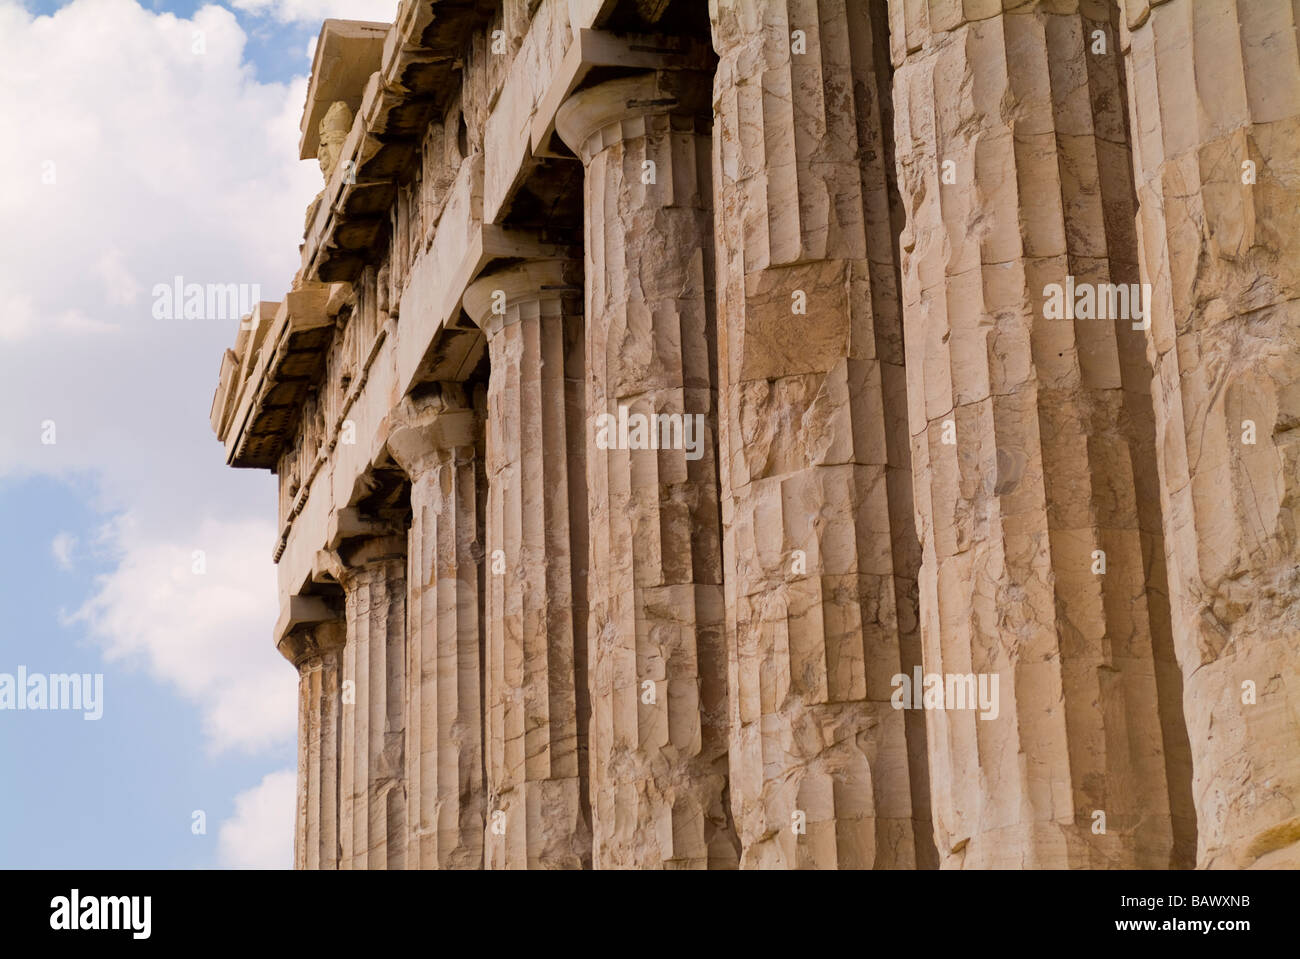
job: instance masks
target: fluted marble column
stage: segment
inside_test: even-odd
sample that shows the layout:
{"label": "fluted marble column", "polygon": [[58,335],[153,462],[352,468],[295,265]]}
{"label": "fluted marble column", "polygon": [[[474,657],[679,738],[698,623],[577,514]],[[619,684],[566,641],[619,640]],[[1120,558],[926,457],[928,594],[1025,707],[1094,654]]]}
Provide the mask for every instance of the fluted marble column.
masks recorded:
{"label": "fluted marble column", "polygon": [[481,426],[458,384],[442,384],[439,391],[410,410],[388,439],[388,451],[410,478],[412,520],[408,538],[408,630],[405,763],[409,799],[406,868],[482,868],[486,801],[483,772],[480,593],[483,585],[482,554],[477,515],[478,456],[476,446]]}
{"label": "fluted marble column", "polygon": [[345,644],[345,629],[342,622],[328,621],[297,631],[285,645],[293,650],[294,664],[299,673],[298,774],[294,868],[299,869],[338,869],[339,857],[340,680],[342,652]]}
{"label": "fluted marble column", "polygon": [[[1174,692],[1158,676],[1159,647],[1167,638],[1149,430],[1143,428],[1143,350],[1134,319],[1048,319],[1045,296],[1051,284],[1133,282],[1132,195],[1114,24],[1093,18],[1097,5],[1029,2],[1004,12],[996,5],[929,5],[890,0],[898,182],[908,217],[901,244],[916,512],[923,551],[921,615],[926,673],[987,675],[999,679],[996,720],[969,709],[928,713],[936,840],[945,867],[1166,867],[1178,861],[1171,796],[1186,768],[1176,757]],[[1093,52],[1097,30],[1106,37],[1105,53]]]}
{"label": "fluted marble column", "polygon": [[548,260],[526,263],[479,278],[464,292],[464,308],[487,334],[491,368],[488,388],[486,553],[490,571],[486,579],[486,719],[489,825],[486,838],[488,868],[580,868],[591,865],[591,836],[586,763],[587,708],[585,630],[586,515],[582,361],[582,266],[576,261]]}
{"label": "fluted marble column", "polygon": [[896,281],[879,84],[889,76],[885,24],[871,22],[868,5],[840,0],[712,0],[713,45],[721,57],[715,79],[714,173],[720,330],[721,462],[731,687],[731,798],[748,866],[835,868],[907,867],[932,864],[923,715],[891,708],[891,679],[921,662],[915,598],[919,550],[913,526],[901,312]]}
{"label": "fluted marble column", "polygon": [[1296,4],[1266,0],[1123,0],[1128,31],[1127,67],[1143,280],[1154,290],[1148,342],[1155,369],[1154,395],[1177,652],[1186,685],[1187,721],[1194,758],[1200,868],[1300,867],[1300,603],[1300,325],[1300,63]]}
{"label": "fluted marble column", "polygon": [[339,579],[345,593],[347,640],[343,655],[343,718],[340,828],[343,869],[403,869],[406,846],[406,786],[404,774],[406,541],[402,536],[384,536],[364,540],[339,551],[344,565]]}
{"label": "fluted marble column", "polygon": [[[739,858],[736,836],[724,798],[727,786],[727,698],[716,443],[715,338],[710,164],[710,78],[705,74],[656,72],[607,82],[575,93],[559,110],[556,130],[585,164],[587,435],[590,556],[589,603],[593,860],[596,867],[695,868],[734,866]],[[632,434],[632,417],[657,415],[693,416],[690,449],[627,448],[650,440],[644,431]],[[670,433],[668,445],[687,446],[686,432]]]}

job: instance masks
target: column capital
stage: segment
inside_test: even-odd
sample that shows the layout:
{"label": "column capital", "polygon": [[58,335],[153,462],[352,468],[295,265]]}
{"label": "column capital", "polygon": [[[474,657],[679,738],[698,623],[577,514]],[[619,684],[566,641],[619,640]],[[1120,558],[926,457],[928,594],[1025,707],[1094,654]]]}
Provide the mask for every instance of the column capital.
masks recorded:
{"label": "column capital", "polygon": [[373,570],[395,562],[405,563],[406,545],[406,536],[399,533],[350,538],[340,543],[338,547],[318,551],[313,578],[317,582],[335,581],[348,593],[356,587],[360,578]]}
{"label": "column capital", "polygon": [[581,297],[583,293],[583,269],[581,261],[567,258],[528,260],[481,276],[468,286],[463,295],[463,307],[472,320],[491,337],[511,322],[509,307],[518,303],[560,300],[566,297]]}
{"label": "column capital", "polygon": [[712,75],[701,71],[681,70],[658,70],[608,81],[577,91],[560,108],[556,117],[556,130],[563,141],[586,163],[606,147],[627,138],[646,135],[647,118],[669,115],[709,124],[712,116]]}
{"label": "column capital", "polygon": [[346,637],[343,613],[326,602],[321,596],[290,596],[276,627],[276,643],[278,651],[297,668],[309,658],[344,646]]}
{"label": "column capital", "polygon": [[476,413],[464,394],[463,385],[458,383],[442,383],[435,394],[419,397],[407,397],[393,416],[386,446],[388,454],[414,483],[435,467],[448,461],[457,449],[474,446],[478,430]]}
{"label": "column capital", "polygon": [[388,518],[369,515],[356,506],[337,508],[331,511],[327,523],[325,547],[330,550],[337,550],[345,544],[360,540],[385,536],[400,532],[400,527]]}

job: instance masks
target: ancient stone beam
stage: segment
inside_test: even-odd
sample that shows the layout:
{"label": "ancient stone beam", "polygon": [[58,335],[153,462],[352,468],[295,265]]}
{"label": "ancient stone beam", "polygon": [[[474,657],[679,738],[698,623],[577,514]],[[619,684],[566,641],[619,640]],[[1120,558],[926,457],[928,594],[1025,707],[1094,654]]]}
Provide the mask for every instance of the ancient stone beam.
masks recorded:
{"label": "ancient stone beam", "polygon": [[354,541],[340,548],[340,582],[345,594],[347,640],[343,654],[341,824],[342,869],[403,869],[406,849],[406,788],[404,770],[406,537],[390,535]]}
{"label": "ancient stone beam", "polygon": [[406,864],[408,868],[483,868],[484,799],[480,650],[480,608],[482,549],[478,534],[478,442],[481,426],[458,384],[445,384],[437,395],[403,409],[402,424],[389,435],[387,450],[410,478],[412,519],[408,544],[408,650],[406,697],[406,767],[409,831]]}
{"label": "ancient stone beam", "polygon": [[721,57],[715,80],[714,174],[719,281],[721,430],[721,463],[731,688],[731,797],[748,867],[905,868],[934,861],[929,835],[924,716],[891,708],[891,679],[920,663],[915,594],[919,551],[913,530],[901,323],[887,186],[878,74],[888,55],[876,49],[867,4],[829,0],[810,18],[802,2],[723,0],[711,5],[714,43]]}
{"label": "ancient stone beam", "polygon": [[1295,4],[1236,0],[1155,2],[1123,0],[1129,29],[1127,64],[1142,278],[1152,289],[1147,347],[1155,365],[1154,399],[1177,654],[1186,686],[1187,728],[1196,762],[1193,789],[1199,826],[1198,868],[1300,867],[1300,602],[1300,208],[1300,61]]}
{"label": "ancient stone beam", "polygon": [[336,613],[309,626],[298,626],[280,642],[279,647],[299,672],[298,776],[294,853],[295,869],[339,869],[339,814],[341,706],[341,659],[346,637],[344,625]]}
{"label": "ancient stone beam", "polygon": [[[891,1],[897,175],[907,217],[900,244],[916,513],[923,552],[920,591],[925,673],[941,677],[944,708],[928,713],[936,840],[943,866],[1165,868],[1177,857],[1170,789],[1180,777],[1167,717],[1178,709],[1176,693],[1157,681],[1158,648],[1168,640],[1155,504],[1147,479],[1153,464],[1142,355],[1139,298],[1125,311],[1059,310],[1062,291],[1131,283],[1133,276],[1132,200],[1114,24],[1094,18],[1093,5],[1030,2],[1008,10],[918,5]],[[951,708],[962,688],[948,677],[974,676],[991,695],[988,708]],[[911,690],[912,704],[923,705],[922,690]],[[1110,40],[1096,53],[1095,32]]]}
{"label": "ancient stone beam", "polygon": [[710,161],[710,77],[693,73],[655,72],[599,84],[577,93],[558,110],[557,132],[584,162],[588,501],[590,548],[589,605],[593,862],[596,867],[695,868],[735,866],[739,857],[735,832],[724,799],[727,781],[727,691],[716,451],[715,339]]}
{"label": "ancient stone beam", "polygon": [[575,261],[542,259],[482,276],[465,291],[465,309],[487,334],[491,366],[488,388],[486,557],[486,716],[488,805],[487,864],[489,868],[579,868],[591,866],[591,834],[587,774],[586,566],[587,562],[583,381],[582,264]]}

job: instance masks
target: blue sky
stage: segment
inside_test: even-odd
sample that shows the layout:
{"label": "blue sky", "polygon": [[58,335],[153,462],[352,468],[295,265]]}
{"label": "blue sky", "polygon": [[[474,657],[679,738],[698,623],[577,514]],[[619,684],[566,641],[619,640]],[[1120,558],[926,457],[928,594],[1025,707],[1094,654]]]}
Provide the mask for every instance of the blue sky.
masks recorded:
{"label": "blue sky", "polygon": [[[221,353],[233,341],[237,319],[159,320],[153,314],[155,287],[182,275],[186,282],[244,284],[269,301],[279,299],[297,268],[303,211],[321,185],[316,163],[298,161],[296,146],[311,45],[324,16],[391,20],[397,0],[233,0],[227,4],[143,3],[132,0],[0,0],[0,127],[8,131],[0,156],[0,574],[5,615],[0,620],[0,672],[103,674],[103,717],[89,722],[78,711],[0,711],[0,867],[289,867],[291,860],[296,677],[270,642],[275,615],[275,480],[267,473],[229,470],[207,421]],[[192,829],[196,810],[205,814],[206,832]]]}
{"label": "blue sky", "polygon": [[11,777],[0,803],[0,862],[6,867],[203,867],[217,865],[215,828],[197,835],[192,828],[194,810],[203,810],[212,825],[231,817],[235,790],[274,769],[293,765],[293,746],[284,743],[256,758],[235,756],[216,763],[204,752],[200,715],[183,699],[127,662],[107,663],[80,629],[60,627],[61,617],[81,604],[96,576],[108,572],[110,563],[91,557],[73,571],[61,569],[49,546],[66,529],[94,529],[104,518],[86,505],[93,491],[88,485],[33,478],[0,483],[0,500],[7,547],[0,555],[0,581],[23,586],[9,590],[4,671],[12,673],[18,664],[43,673],[104,673],[104,710],[100,720],[86,720],[77,712],[7,712],[0,715],[0,754]]}
{"label": "blue sky", "polygon": [[[197,10],[204,6],[220,5],[231,11],[248,39],[244,59],[254,67],[258,79],[264,82],[283,82],[300,75],[306,75],[309,67],[304,57],[309,44],[319,33],[320,19],[284,22],[271,13],[255,13],[240,9],[231,3],[217,4],[187,0],[180,2],[153,1],[139,4],[143,9],[159,13],[169,13],[183,19],[191,19]],[[35,16],[48,15],[69,4],[64,0],[28,0],[22,5]],[[318,8],[327,12],[330,6],[345,8],[344,4],[322,5]],[[362,5],[362,17],[366,16]],[[391,5],[396,8],[396,0]]]}

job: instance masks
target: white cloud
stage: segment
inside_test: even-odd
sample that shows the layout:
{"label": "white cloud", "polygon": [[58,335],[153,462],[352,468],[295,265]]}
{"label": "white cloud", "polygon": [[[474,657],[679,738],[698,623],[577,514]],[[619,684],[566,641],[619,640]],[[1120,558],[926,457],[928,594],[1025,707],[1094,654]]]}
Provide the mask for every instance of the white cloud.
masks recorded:
{"label": "white cloud", "polygon": [[259,785],[235,796],[235,815],[221,824],[218,839],[218,855],[220,863],[227,868],[288,869],[293,867],[293,827],[295,807],[296,775],[292,768],[267,774]]}
{"label": "white cloud", "polygon": [[77,537],[67,532],[60,532],[53,539],[51,545],[51,551],[59,568],[65,571],[70,571],[74,568],[73,556],[77,543]]}
{"label": "white cloud", "polygon": [[95,271],[104,284],[104,294],[108,302],[115,305],[129,305],[135,302],[139,294],[139,284],[131,274],[121,250],[114,248],[103,252],[95,265]]}
{"label": "white cloud", "polygon": [[[187,282],[259,285],[267,299],[278,300],[297,270],[304,209],[321,186],[317,164],[296,159],[306,79],[262,84],[244,57],[246,36],[233,12],[213,3],[185,18],[151,11],[133,0],[74,0],[39,18],[16,0],[0,0],[0,81],[6,135],[0,158],[0,378],[4,384],[5,414],[0,420],[0,475],[91,476],[95,491],[90,507],[124,518],[100,537],[56,539],[49,547],[60,566],[104,552],[115,565],[72,619],[112,658],[131,660],[196,704],[213,751],[283,748],[295,730],[295,675],[270,642],[276,607],[273,564],[275,480],[266,472],[229,470],[207,421],[222,351],[234,340],[234,322],[155,321],[147,293],[180,274]],[[293,776],[280,776],[240,796],[235,819],[222,828],[223,855],[233,863],[251,862],[260,849],[276,865],[290,865]],[[259,11],[282,22],[332,15],[390,19],[397,4],[299,1]],[[41,443],[46,420],[57,423],[57,444]],[[205,551],[206,575],[194,575],[194,552]],[[306,73],[297,43],[286,55]]]}
{"label": "white cloud", "polygon": [[232,0],[234,8],[254,15],[270,17],[282,23],[300,22],[317,23],[327,18],[335,18],[382,22],[392,22],[396,14],[399,0]]}
{"label": "white cloud", "polygon": [[72,308],[60,312],[52,316],[51,331],[87,334],[98,334],[116,332],[121,328],[116,324],[90,317],[76,309]]}
{"label": "white cloud", "polygon": [[[231,10],[212,4],[185,18],[151,12],[132,0],[74,0],[48,16],[36,17],[13,0],[0,0],[0,77],[6,129],[11,131],[0,157],[0,382],[5,382],[6,414],[0,421],[0,474],[34,472],[64,476],[89,470],[98,474],[105,510],[134,509],[139,524],[164,530],[201,503],[214,515],[262,513],[272,501],[268,474],[228,471],[206,422],[222,351],[234,339],[234,324],[224,320],[156,321],[147,295],[156,283],[185,282],[259,285],[267,299],[278,300],[297,270],[304,209],[321,186],[317,165],[297,160],[298,123],[305,95],[305,76],[290,83],[261,83],[244,57],[246,36]],[[41,445],[39,424],[50,418],[58,424],[58,445]],[[193,53],[195,32],[203,34],[205,53]]]}
{"label": "white cloud", "polygon": [[13,342],[27,337],[35,327],[35,308],[32,298],[29,294],[16,292],[6,288],[4,274],[0,274],[0,342]]}
{"label": "white cloud", "polygon": [[274,649],[270,636],[277,616],[274,567],[268,555],[274,527],[266,520],[223,521],[205,520],[188,540],[158,539],[144,535],[129,515],[113,525],[101,543],[111,544],[120,557],[116,570],[97,579],[96,592],[67,622],[84,623],[90,636],[101,644],[108,659],[135,662],[194,702],[203,714],[205,732],[214,751],[230,749],[258,751],[292,740],[296,726],[296,675]]}

